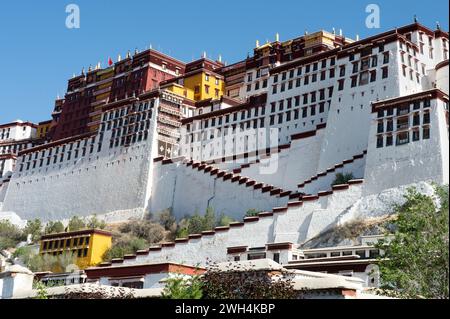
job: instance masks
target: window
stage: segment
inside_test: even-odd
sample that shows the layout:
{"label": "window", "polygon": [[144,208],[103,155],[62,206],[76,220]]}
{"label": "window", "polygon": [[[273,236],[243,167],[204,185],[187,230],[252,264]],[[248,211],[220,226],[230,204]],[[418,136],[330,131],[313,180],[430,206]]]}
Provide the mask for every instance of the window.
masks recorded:
{"label": "window", "polygon": [[386,146],[392,146],[393,144],[393,137],[392,135],[388,135],[386,138]]}
{"label": "window", "polygon": [[412,140],[414,141],[418,141],[420,137],[419,135],[419,131],[418,130],[414,130],[413,133]]}
{"label": "window", "polygon": [[419,113],[415,113],[413,116],[413,126],[417,126],[420,125],[420,117]]}
{"label": "window", "polygon": [[341,91],[344,89],[345,80],[344,79],[340,79],[342,80],[339,80],[338,85],[338,90]]}
{"label": "window", "polygon": [[382,148],[383,146],[383,136],[379,135],[381,136],[377,136],[377,148]]}
{"label": "window", "polygon": [[358,62],[354,62],[353,65],[352,73],[357,73],[359,69],[357,68],[359,67]]}
{"label": "window", "polygon": [[360,78],[359,85],[364,85],[368,84],[369,80],[369,72],[365,71],[360,74]]}
{"label": "window", "polygon": [[372,71],[370,71],[370,81],[371,83],[376,81],[376,71],[374,70]]}
{"label": "window", "polygon": [[372,65],[370,66],[375,67],[377,66],[378,58],[376,55],[374,57],[373,55],[371,59],[372,61]]}
{"label": "window", "polygon": [[341,66],[340,67],[340,77],[346,76],[345,75],[345,65]]}
{"label": "window", "polygon": [[423,124],[429,124],[430,122],[430,114],[429,112],[425,112],[423,115]]}
{"label": "window", "polygon": [[428,127],[424,127],[423,130],[422,134],[423,134],[422,138],[425,139],[429,139],[430,137],[430,128]]}
{"label": "window", "polygon": [[409,143],[409,132],[402,132],[397,135],[396,145],[403,145]]}
{"label": "window", "polygon": [[[246,90],[247,92],[251,91],[251,84],[248,84]],[[274,88],[276,88],[275,86]]]}
{"label": "window", "polygon": [[272,90],[272,94],[276,94],[277,92],[277,85],[273,85]]}
{"label": "window", "polygon": [[387,121],[386,132],[392,132],[393,130],[393,121],[394,120],[390,119],[388,120]]}
{"label": "window", "polygon": [[329,72],[329,78],[334,78],[335,76],[335,69],[333,68],[334,69],[330,69]]}
{"label": "window", "polygon": [[383,55],[383,64],[385,64],[389,63],[389,56],[390,56],[389,52],[385,52]]}
{"label": "window", "polygon": [[280,262],[280,253],[274,253],[273,256],[273,260],[278,263]]}
{"label": "window", "polygon": [[397,118],[397,130],[400,130],[405,129],[409,127],[409,118],[407,117]]}
{"label": "window", "polygon": [[377,129],[377,133],[383,133],[384,131],[384,125],[383,121],[379,121],[381,122],[378,122]]}
{"label": "window", "polygon": [[382,70],[382,79],[388,78],[388,67],[383,67]]}

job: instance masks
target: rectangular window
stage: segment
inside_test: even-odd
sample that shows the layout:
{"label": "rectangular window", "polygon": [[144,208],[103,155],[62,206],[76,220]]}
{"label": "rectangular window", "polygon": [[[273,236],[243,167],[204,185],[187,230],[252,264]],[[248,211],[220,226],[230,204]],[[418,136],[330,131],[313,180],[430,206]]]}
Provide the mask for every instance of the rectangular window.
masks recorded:
{"label": "rectangular window", "polygon": [[382,70],[382,79],[388,78],[388,67],[383,67]]}
{"label": "rectangular window", "polygon": [[420,135],[418,130],[414,130],[413,133],[412,140],[414,141],[418,141],[420,137],[419,135]]}
{"label": "rectangular window", "polygon": [[383,121],[379,121],[381,122],[378,122],[377,129],[377,133],[383,133],[384,131],[384,125]]}
{"label": "rectangular window", "polygon": [[397,145],[403,145],[409,143],[409,132],[402,132],[397,135],[396,144]]}
{"label": "rectangular window", "polygon": [[383,136],[379,135],[381,136],[377,136],[377,148],[382,148],[383,146]]}
{"label": "rectangular window", "polygon": [[422,138],[425,139],[429,139],[430,137],[430,129],[429,127],[425,127],[424,129],[423,127]]}
{"label": "rectangular window", "polygon": [[423,124],[429,124],[430,122],[430,114],[431,113],[427,112],[423,114]]}
{"label": "rectangular window", "polygon": [[388,135],[386,138],[386,146],[392,146],[393,144],[393,137],[392,135]]}

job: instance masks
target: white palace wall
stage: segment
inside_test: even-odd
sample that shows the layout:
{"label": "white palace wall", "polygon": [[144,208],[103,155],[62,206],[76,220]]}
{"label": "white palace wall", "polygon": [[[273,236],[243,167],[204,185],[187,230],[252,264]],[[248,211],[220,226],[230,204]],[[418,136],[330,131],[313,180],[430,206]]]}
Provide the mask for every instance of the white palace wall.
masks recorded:
{"label": "white palace wall", "polygon": [[286,204],[288,200],[288,196],[281,197],[277,195],[271,195],[270,191],[262,192],[261,188],[257,189],[251,186],[247,186],[247,182],[240,183],[236,180],[232,180],[231,173],[222,171],[222,174],[227,173],[228,179],[225,180],[217,174],[211,175],[210,171],[206,172],[205,169],[200,170],[192,165],[188,165],[180,160],[173,163],[164,163],[160,162],[155,165],[155,169],[153,181],[153,191],[151,197],[150,211],[155,214],[160,212],[166,209],[170,209],[176,218],[180,219],[188,215],[192,215],[196,213],[203,215],[208,207],[213,207],[216,215],[224,214],[235,219],[241,219],[249,209],[255,209],[259,211],[269,210],[274,207]]}

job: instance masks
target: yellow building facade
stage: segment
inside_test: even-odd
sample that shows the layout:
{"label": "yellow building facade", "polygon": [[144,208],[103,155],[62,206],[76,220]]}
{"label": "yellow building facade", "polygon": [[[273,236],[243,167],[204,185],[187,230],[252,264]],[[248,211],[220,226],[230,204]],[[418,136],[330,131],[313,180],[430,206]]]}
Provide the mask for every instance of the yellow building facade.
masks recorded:
{"label": "yellow building facade", "polygon": [[74,255],[76,258],[76,263],[80,269],[83,269],[100,263],[104,260],[102,258],[104,254],[112,245],[112,237],[111,233],[103,230],[93,229],[88,230],[84,230],[52,234],[42,236],[40,242],[40,254],[50,254],[56,256],[65,254]]}
{"label": "yellow building facade", "polygon": [[45,138],[50,129],[52,121],[50,120],[48,121],[46,121],[38,123],[38,125],[36,133],[36,137],[40,139],[43,138]]}

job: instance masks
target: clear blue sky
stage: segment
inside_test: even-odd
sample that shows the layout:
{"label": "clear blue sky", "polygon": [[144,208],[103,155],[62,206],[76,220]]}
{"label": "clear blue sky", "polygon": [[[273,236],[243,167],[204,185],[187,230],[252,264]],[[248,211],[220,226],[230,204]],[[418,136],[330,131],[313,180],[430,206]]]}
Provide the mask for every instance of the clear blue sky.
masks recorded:
{"label": "clear blue sky", "polygon": [[[421,23],[434,28],[436,21],[440,21],[442,28],[448,31],[448,0],[409,1],[405,0],[350,0],[330,1],[326,0],[306,1],[294,0],[290,1],[238,0],[216,1],[195,0],[185,1],[140,1],[136,0],[118,1],[91,0],[49,1],[16,0],[0,2],[0,123],[21,119],[36,122],[49,119],[56,94],[64,95],[68,79],[75,73],[79,74],[82,68],[101,61],[104,67],[110,55],[115,61],[119,52],[123,57],[127,50],[144,49],[151,44],[154,48],[187,62],[199,57],[204,50],[212,59],[222,54],[223,60],[232,63],[244,58],[254,48],[256,38],[263,42],[274,39],[275,33],[279,31],[281,41],[304,34],[305,29],[311,32],[321,29],[330,30],[334,27],[338,30],[342,28],[345,35],[352,38],[357,34],[364,37],[403,25],[411,23],[415,13]],[[381,11],[381,29],[369,29],[365,28],[366,6],[371,3],[379,4]],[[65,22],[67,15],[64,8],[71,3],[77,4],[81,12],[81,29],[66,29]]]}

